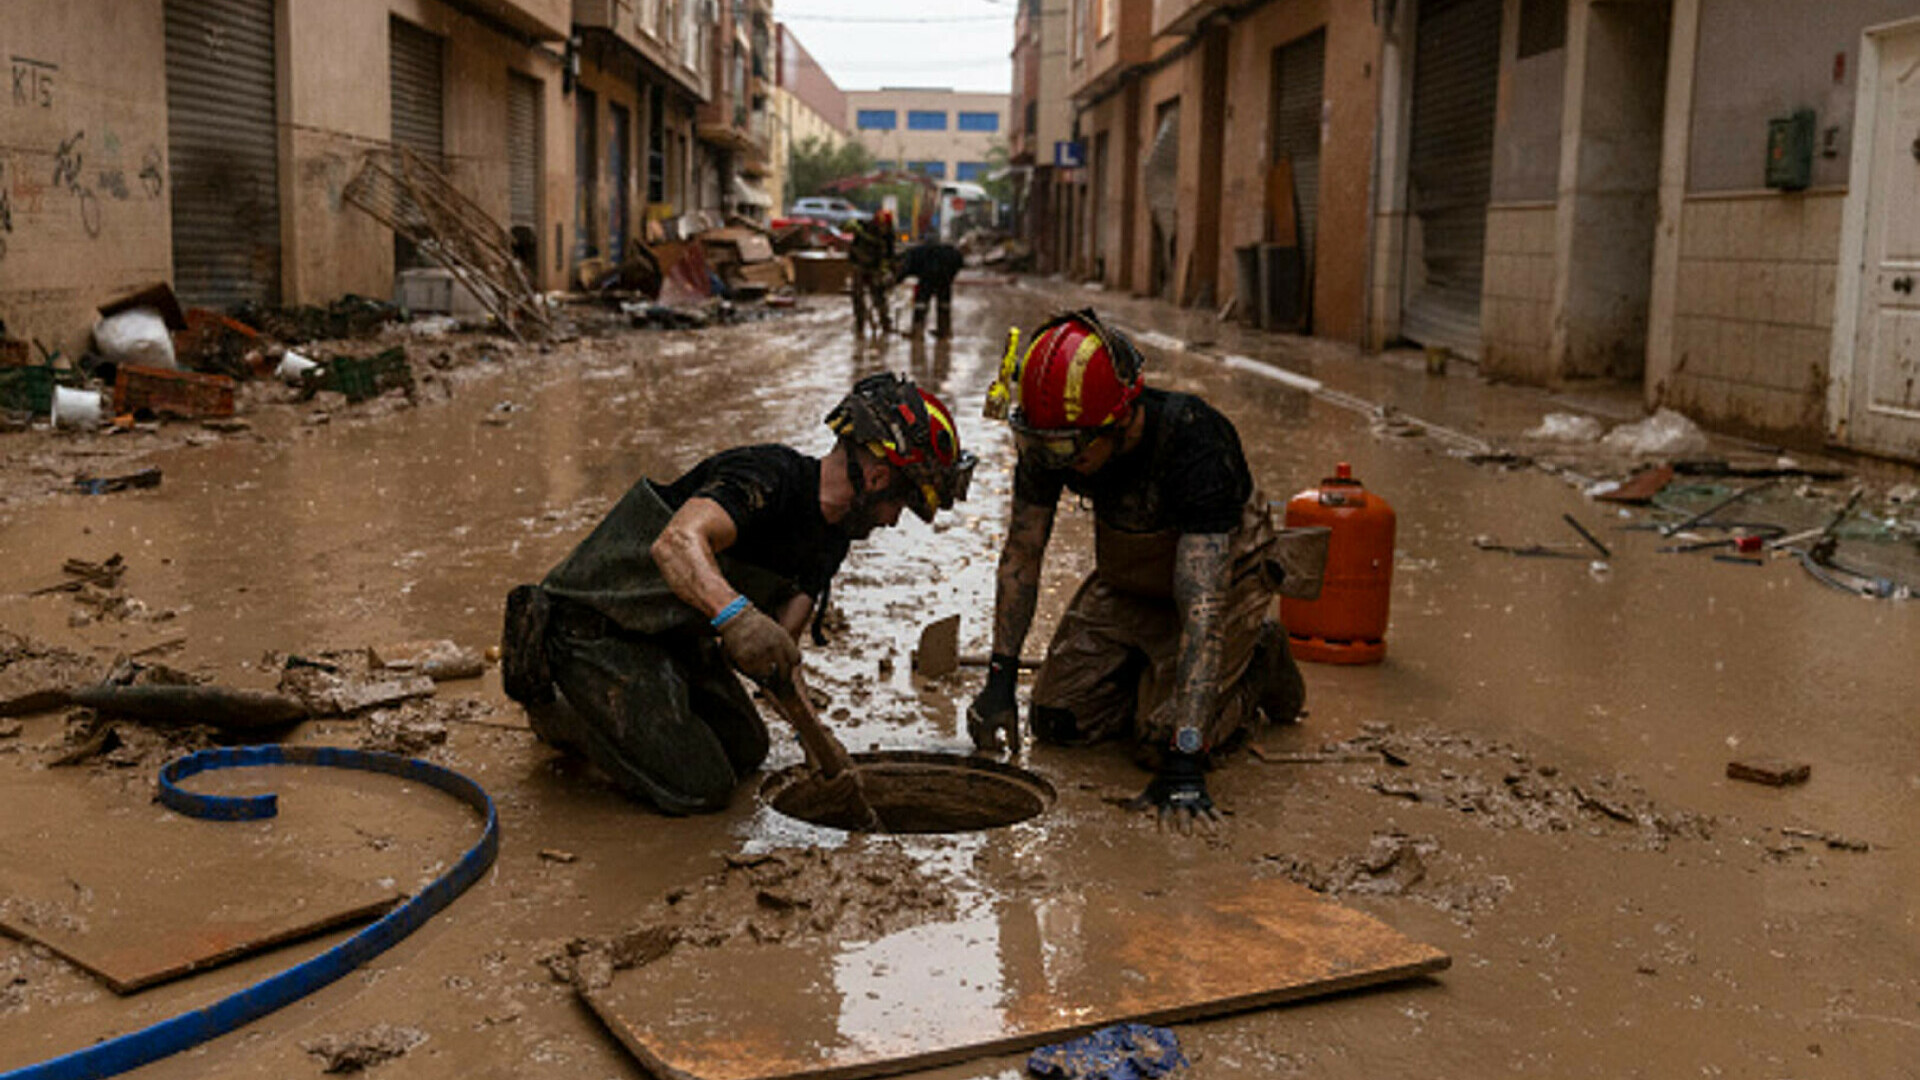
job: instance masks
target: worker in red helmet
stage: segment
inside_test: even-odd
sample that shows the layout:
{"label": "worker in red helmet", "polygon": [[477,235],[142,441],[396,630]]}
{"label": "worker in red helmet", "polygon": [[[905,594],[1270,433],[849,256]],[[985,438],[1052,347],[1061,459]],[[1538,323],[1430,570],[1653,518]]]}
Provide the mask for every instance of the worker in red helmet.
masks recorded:
{"label": "worker in red helmet", "polygon": [[[526,706],[532,730],[545,742],[586,757],[622,789],[670,814],[715,811],[726,807],[738,780],[759,767],[770,747],[766,727],[735,672],[776,692],[794,691],[801,633],[820,610],[851,542],[897,523],[904,509],[927,521],[965,496],[975,459],[961,448],[952,414],[940,400],[903,377],[881,372],[862,379],[825,418],[836,443],[823,459],[777,444],[747,446],[715,453],[669,484],[642,479],[542,583],[517,587],[507,597],[501,673],[507,694]],[[790,716],[812,760],[823,772],[842,773],[847,754],[807,709]]]}
{"label": "worker in red helmet", "polygon": [[889,292],[894,283],[895,237],[891,212],[882,209],[869,219],[858,220],[853,223],[848,255],[854,277],[851,286],[856,336],[864,336],[871,332],[886,335],[892,334],[891,310]]}
{"label": "worker in red helmet", "polygon": [[1134,804],[1186,832],[1218,820],[1206,781],[1211,754],[1239,740],[1260,710],[1275,723],[1294,720],[1305,695],[1278,624],[1272,620],[1274,584],[1267,556],[1274,534],[1232,422],[1197,396],[1148,388],[1143,380],[1143,358],[1128,339],[1087,309],[1059,316],[1038,329],[1023,355],[1010,346],[1002,377],[989,396],[989,415],[1006,410],[1017,444],[1010,524],[998,568],[992,653],[986,685],[968,709],[969,733],[982,749],[1019,742],[1015,685],[1021,650],[1035,614],[1042,564],[1063,490],[1090,501],[1095,519],[1095,564],[1058,624],[1032,688],[1028,722],[1039,741],[1067,745],[1130,736],[1154,777]]}

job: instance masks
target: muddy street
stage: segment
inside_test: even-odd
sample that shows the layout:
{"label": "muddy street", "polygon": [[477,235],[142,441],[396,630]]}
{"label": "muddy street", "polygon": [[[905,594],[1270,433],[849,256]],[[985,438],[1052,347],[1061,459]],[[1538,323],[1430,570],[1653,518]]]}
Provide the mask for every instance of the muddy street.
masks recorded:
{"label": "muddy street", "polygon": [[[853,751],[971,751],[963,715],[982,670],[923,680],[909,658],[922,626],[958,612],[961,654],[986,653],[1014,459],[1007,427],[980,417],[1010,326],[1033,327],[1061,306],[1095,304],[1141,338],[1151,385],[1201,394],[1235,421],[1259,486],[1277,503],[1345,463],[1400,514],[1387,660],[1376,666],[1305,665],[1308,716],[1259,733],[1209,780],[1228,817],[1218,837],[1183,839],[1114,804],[1147,782],[1122,749],[1029,747],[1015,760],[1045,780],[1052,802],[1018,825],[950,835],[853,836],[783,816],[745,782],[724,814],[663,818],[535,739],[494,666],[410,700],[298,725],[289,743],[394,748],[465,773],[495,799],[503,842],[494,869],[397,948],[292,1006],[136,1076],[317,1076],[358,1032],[371,1065],[392,1076],[645,1076],[575,990],[639,967],[693,994],[749,947],[779,947],[761,1022],[877,1040],[904,1015],[876,968],[925,961],[964,970],[986,1000],[1015,1000],[1023,987],[1138,978],[1043,948],[1050,925],[1112,925],[1116,952],[1161,950],[1169,924],[1106,919],[1114,906],[1290,879],[1450,955],[1451,968],[1428,978],[1176,1027],[1196,1077],[1888,1077],[1920,1074],[1920,852],[1903,827],[1920,818],[1920,730],[1912,724],[1920,607],[1825,589],[1788,557],[1752,565],[1663,553],[1652,515],[1583,496],[1582,472],[1523,440],[1548,412],[1608,405],[1484,382],[1465,364],[1442,377],[1323,342],[1246,334],[1201,315],[1039,280],[961,279],[951,342],[857,344],[845,308],[818,297],[766,321],[685,331],[622,331],[452,367],[413,407],[339,409],[323,424],[297,404],[262,404],[245,431],[87,437],[18,433],[1,450],[44,467],[0,504],[0,699],[131,656],[228,687],[272,690],[291,656],[322,659],[427,638],[481,650],[499,641],[503,597],[563,558],[640,476],[669,480],[718,448],[767,440],[819,455],[832,445],[821,418],[860,375],[897,369],[946,398],[980,464],[968,501],[930,527],[910,518],[856,547],[833,586],[829,645],[805,651],[820,714]],[[417,783],[296,767],[205,776],[201,791],[281,793],[281,817],[256,823],[192,822],[152,802],[157,767],[211,733],[127,724],[88,754],[85,710],[51,709],[0,723],[0,891],[98,936],[189,934],[194,897],[240,905],[304,890],[316,905],[417,892],[479,838],[474,814]],[[337,931],[124,997],[37,945],[0,937],[0,1070],[23,1066],[206,1004],[345,938]],[[1028,652],[1036,655],[1091,560],[1091,514],[1063,500]],[[98,459],[163,471],[158,488],[95,496],[49,491]],[[1577,545],[1564,513],[1591,527],[1613,558],[1529,558],[1476,548],[1475,538]],[[123,559],[114,605],[57,590],[64,561]],[[1806,783],[1779,788],[1728,779],[1727,764],[1753,757],[1809,764]],[[141,865],[169,868],[151,917],[107,886]],[[1825,503],[1790,479],[1760,512],[1821,524]],[[1013,1078],[1024,1057],[1008,1053],[919,1075]],[[776,721],[768,776],[803,760],[789,729]],[[1911,479],[1891,467],[1848,463],[1877,493]],[[981,1020],[959,1003],[915,1002],[957,1026]],[[1264,364],[1319,379],[1321,395],[1259,373]],[[1487,446],[1527,449],[1534,463],[1472,460]],[[1895,569],[1912,544],[1860,541]],[[965,933],[910,935],[934,911]],[[644,928],[675,928],[654,953]]]}

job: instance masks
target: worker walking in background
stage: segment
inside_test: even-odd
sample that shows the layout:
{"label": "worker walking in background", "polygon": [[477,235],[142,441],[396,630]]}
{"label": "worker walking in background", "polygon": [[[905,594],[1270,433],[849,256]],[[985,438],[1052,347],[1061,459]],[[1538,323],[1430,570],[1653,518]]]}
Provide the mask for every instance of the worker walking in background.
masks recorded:
{"label": "worker walking in background", "polygon": [[896,274],[896,281],[911,277],[915,279],[910,337],[917,339],[925,333],[929,304],[935,305],[936,319],[933,333],[936,338],[948,338],[951,333],[952,284],[964,265],[964,257],[960,249],[930,236],[905,251],[901,256]]}
{"label": "worker walking in background", "polygon": [[1119,737],[1135,739],[1136,759],[1157,774],[1133,804],[1186,831],[1218,820],[1205,780],[1212,753],[1239,740],[1260,711],[1275,723],[1295,719],[1305,691],[1273,611],[1276,584],[1266,556],[1275,536],[1232,423],[1199,397],[1145,387],[1142,356],[1126,338],[1086,310],[1059,316],[1039,329],[1022,357],[1011,349],[987,404],[991,416],[1009,408],[1017,445],[1010,524],[998,567],[992,652],[987,683],[968,711],[969,730],[977,746],[1018,745],[1016,686],[1019,657],[1037,607],[1042,564],[1063,489],[1090,500],[1095,518],[1095,563],[1058,625],[1033,686],[1028,722],[1038,741],[1072,745]]}
{"label": "worker walking in background", "polygon": [[[534,733],[552,745],[583,755],[625,791],[673,814],[723,810],[739,780],[760,766],[770,748],[767,728],[734,671],[767,687],[777,701],[804,697],[792,680],[800,660],[799,641],[853,542],[897,522],[904,508],[927,521],[965,496],[975,459],[960,449],[956,427],[945,405],[904,377],[884,372],[862,379],[825,419],[837,440],[824,459],[771,443],[722,451],[667,485],[643,479],[541,584],[516,587],[507,597],[501,671],[508,695],[526,706]],[[830,777],[846,771],[847,753],[807,708],[784,708],[817,770]]]}
{"label": "worker walking in background", "polygon": [[853,222],[849,254],[853,272],[853,296],[854,324],[857,335],[866,335],[870,329],[881,334],[892,334],[889,291],[894,282],[895,242],[892,214],[883,209],[870,218]]}

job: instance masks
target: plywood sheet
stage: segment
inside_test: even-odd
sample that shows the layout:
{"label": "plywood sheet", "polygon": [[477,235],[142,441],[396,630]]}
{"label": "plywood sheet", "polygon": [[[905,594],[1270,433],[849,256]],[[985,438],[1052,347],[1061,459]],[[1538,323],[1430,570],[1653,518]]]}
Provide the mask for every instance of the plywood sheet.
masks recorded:
{"label": "plywood sheet", "polygon": [[239,824],[195,822],[147,808],[132,809],[70,786],[33,784],[23,798],[0,800],[10,812],[0,831],[0,933],[37,942],[125,994],[289,942],[378,916],[399,901],[397,890],[328,867],[329,859],[298,845],[271,842],[263,833]]}
{"label": "plywood sheet", "polygon": [[647,966],[617,973],[610,985],[583,995],[612,1032],[655,1075],[673,1080],[828,1080],[898,1074],[986,1055],[1023,1051],[1121,1021],[1180,1023],[1444,970],[1450,958],[1359,912],[1323,900],[1291,882],[1266,879],[1184,896],[1104,886],[994,904],[963,918],[916,927],[870,942],[810,949],[792,944],[705,949],[684,946]]}

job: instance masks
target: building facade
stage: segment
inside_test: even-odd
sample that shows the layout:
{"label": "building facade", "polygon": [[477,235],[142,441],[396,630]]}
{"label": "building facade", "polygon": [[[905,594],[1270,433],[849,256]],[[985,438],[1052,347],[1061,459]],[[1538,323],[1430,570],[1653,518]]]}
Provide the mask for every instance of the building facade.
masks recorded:
{"label": "building facade", "polygon": [[1012,64],[1014,81],[1010,113],[1011,128],[1008,139],[1010,158],[1020,182],[1015,229],[1033,248],[1035,269],[1045,274],[1064,268],[1072,210],[1070,179],[1074,165],[1058,163],[1056,147],[1073,146],[1073,107],[1066,92],[1068,39],[1067,32],[1068,0],[1023,0],[1016,21]]}
{"label": "building facade", "polygon": [[[1920,301],[1920,235],[1912,235],[1920,186],[1910,118],[1920,114],[1920,14],[1909,0],[1785,0],[1758,6],[1736,0],[1254,0],[1066,0],[1067,89],[1085,169],[1061,182],[1068,205],[1061,268],[1133,293],[1214,306],[1279,280],[1296,309],[1283,326],[1374,347],[1403,342],[1452,350],[1502,377],[1552,386],[1590,378],[1640,383],[1649,406],[1673,406],[1714,427],[1792,445],[1823,442],[1920,461]],[[1018,25],[1017,57],[1034,35]],[[1015,68],[1025,94],[1032,66]]]}
{"label": "building facade", "polygon": [[772,101],[771,169],[767,189],[782,212],[802,193],[793,190],[789,178],[789,159],[793,148],[812,138],[825,146],[835,146],[846,139],[847,96],[809,53],[785,23],[776,25],[775,74]]}
{"label": "building facade", "polygon": [[73,357],[84,351],[97,304],[163,279],[191,306],[324,303],[346,293],[393,297],[397,273],[418,256],[341,195],[371,154],[402,146],[433,164],[511,234],[537,288],[567,288],[581,259],[621,252],[654,219],[725,204],[700,198],[703,163],[697,112],[710,97],[716,24],[708,7],[685,0],[344,0],[323,4],[276,0],[18,0],[0,26],[12,91],[0,105],[0,316],[15,337],[37,338]]}
{"label": "building facade", "polygon": [[1009,95],[924,88],[889,88],[875,91],[851,91],[847,93],[847,128],[886,166],[920,172],[937,179],[982,182],[989,174],[990,149],[1007,142]]}

